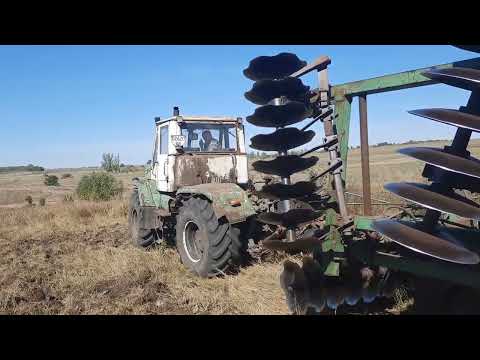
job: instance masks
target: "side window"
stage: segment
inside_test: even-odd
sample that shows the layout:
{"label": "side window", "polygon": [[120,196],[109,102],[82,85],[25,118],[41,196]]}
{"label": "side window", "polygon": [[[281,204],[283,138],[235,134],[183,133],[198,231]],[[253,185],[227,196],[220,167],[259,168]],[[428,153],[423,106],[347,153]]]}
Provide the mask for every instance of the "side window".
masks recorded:
{"label": "side window", "polygon": [[235,127],[230,127],[232,128],[227,128],[226,141],[225,148],[232,151],[236,151],[237,149],[237,128]]}
{"label": "side window", "polygon": [[167,125],[160,128],[160,154],[168,154],[168,125]]}
{"label": "side window", "polygon": [[155,133],[155,143],[153,155],[153,163],[151,164],[155,164],[157,162],[157,158],[159,142],[158,132],[156,130]]}

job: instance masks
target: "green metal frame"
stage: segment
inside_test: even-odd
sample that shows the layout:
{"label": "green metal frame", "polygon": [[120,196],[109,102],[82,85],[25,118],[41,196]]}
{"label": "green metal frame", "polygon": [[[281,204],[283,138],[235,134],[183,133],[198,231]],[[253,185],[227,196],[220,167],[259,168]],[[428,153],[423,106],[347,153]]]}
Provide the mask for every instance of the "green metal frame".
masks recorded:
{"label": "green metal frame", "polygon": [[[480,69],[480,58],[473,58],[467,60],[434,66],[363,80],[332,86],[331,91],[335,106],[334,123],[339,142],[339,151],[343,163],[342,180],[346,181],[350,124],[351,116],[351,105],[354,97],[363,96],[435,84],[435,82],[421,75],[425,70],[458,67]],[[480,267],[468,267],[444,262],[434,259],[428,259],[406,258],[374,251],[364,242],[355,240],[350,246],[350,253],[365,263],[372,265],[382,265],[395,270],[403,271],[422,276],[426,276],[474,287],[480,288]],[[353,216],[354,229],[362,231],[374,231],[371,227],[374,216]],[[326,275],[335,276],[339,275],[337,267],[330,272],[326,271]],[[472,247],[480,247],[476,242],[471,242]],[[343,252],[340,247],[337,252]]]}
{"label": "green metal frame", "polygon": [[436,83],[420,74],[427,69],[438,69],[456,67],[464,67],[480,69],[480,58],[473,58],[467,60],[439,65],[387,75],[369,79],[356,81],[332,86],[331,93],[335,102],[335,107],[334,120],[339,140],[340,155],[344,165],[343,166],[342,178],[345,182],[346,177],[348,152],[351,106],[352,101],[355,96],[364,95],[375,94],[435,84]]}

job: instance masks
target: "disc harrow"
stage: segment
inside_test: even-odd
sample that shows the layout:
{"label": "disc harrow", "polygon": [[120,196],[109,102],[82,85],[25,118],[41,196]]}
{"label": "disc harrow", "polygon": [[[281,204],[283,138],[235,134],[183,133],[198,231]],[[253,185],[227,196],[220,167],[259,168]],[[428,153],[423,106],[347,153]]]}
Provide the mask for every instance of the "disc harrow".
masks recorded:
{"label": "disc harrow", "polygon": [[467,147],[473,131],[480,132],[480,71],[475,69],[453,68],[428,70],[423,73],[424,76],[440,83],[472,91],[466,107],[462,107],[458,110],[444,109],[423,109],[409,112],[414,115],[454,126],[457,130],[451,146],[446,146],[442,149],[417,147],[401,149],[399,152],[427,163],[422,175],[432,182],[428,185],[409,183],[391,183],[385,185],[385,189],[402,198],[419,205],[427,209],[424,217],[420,223],[411,225],[389,220],[378,220],[373,223],[373,229],[395,242],[415,252],[442,260],[465,265],[474,265],[480,262],[478,254],[466,248],[462,242],[462,238],[456,238],[449,236],[442,238],[435,236],[439,231],[447,235],[449,230],[438,222],[442,214],[449,214],[478,221],[480,216],[480,207],[476,203],[457,194],[454,190],[473,190],[477,188],[480,166],[480,162],[470,156]]}
{"label": "disc harrow", "polygon": [[[393,298],[395,289],[403,287],[409,291],[413,288],[416,309],[424,309],[421,298],[434,287],[424,287],[423,278],[442,283],[442,290],[426,297],[438,299],[444,309],[462,310],[463,306],[456,297],[457,291],[468,293],[473,289],[480,295],[480,246],[478,239],[480,224],[480,206],[467,192],[480,193],[480,162],[467,151],[472,132],[480,132],[480,58],[332,86],[328,82],[326,68],[330,61],[327,57],[322,57],[308,65],[293,54],[260,57],[252,61],[244,74],[257,83],[244,96],[260,107],[246,120],[253,125],[276,129],[272,133],[255,135],[252,139],[251,149],[277,152],[273,159],[256,161],[252,165],[256,171],[278,177],[281,181],[270,181],[257,191],[258,196],[277,201],[275,210],[259,214],[257,220],[278,227],[275,233],[262,241],[263,246],[271,250],[302,253],[302,265],[289,260],[284,262],[280,280],[290,311],[296,314],[335,312],[342,304],[362,307],[378,298]],[[393,204],[400,211],[387,217],[373,216],[368,165],[368,133],[366,121],[366,95],[440,83],[471,92],[467,105],[457,109],[431,108],[409,111],[414,116],[457,128],[451,145],[439,148],[417,146],[399,149],[398,153],[425,163],[422,175],[428,183],[398,182],[385,184],[385,189],[405,201],[407,205]],[[344,185],[352,97],[359,97],[362,180],[364,215],[352,215],[347,212]],[[319,174],[311,174],[309,181],[292,182],[290,177],[321,162],[313,153],[321,149],[327,152],[329,160]],[[323,124],[323,143],[293,155],[288,151],[310,143],[316,134],[308,128],[320,120]],[[312,90],[304,86],[298,78],[313,69],[318,70],[319,88]],[[319,194],[325,185],[319,186],[315,181],[330,174],[329,190],[324,197]],[[458,46],[469,51],[478,51],[479,46]],[[293,126],[311,117],[301,129]]]}
{"label": "disc harrow", "polygon": [[[301,155],[292,155],[287,152],[292,149],[306,144],[314,138],[315,134],[313,130],[301,130],[295,127],[286,127],[299,123],[315,114],[309,100],[311,96],[310,88],[302,83],[301,79],[289,75],[300,70],[308,64],[304,61],[300,60],[295,54],[282,53],[275,56],[261,56],[252,60],[248,68],[244,70],[244,75],[255,82],[251,90],[245,93],[246,99],[261,106],[255,109],[254,113],[246,118],[247,122],[257,127],[276,128],[273,133],[256,135],[251,140],[251,148],[264,151],[274,151],[278,154],[274,159],[265,161],[261,160],[253,162],[252,167],[258,172],[280,177],[281,181],[263,186],[257,194],[262,197],[279,201],[276,208],[278,212],[269,212],[258,215],[258,221],[268,224],[287,228],[286,239],[277,239],[264,242],[264,246],[278,249],[277,243],[295,243],[295,229],[300,225],[314,220],[319,217],[322,213],[309,208],[294,209],[292,205],[291,199],[300,198],[313,194],[318,188],[314,182],[303,181],[292,183],[290,178],[293,174],[304,171],[314,166],[319,161],[316,156],[305,157]],[[283,246],[285,250],[289,247]]]}

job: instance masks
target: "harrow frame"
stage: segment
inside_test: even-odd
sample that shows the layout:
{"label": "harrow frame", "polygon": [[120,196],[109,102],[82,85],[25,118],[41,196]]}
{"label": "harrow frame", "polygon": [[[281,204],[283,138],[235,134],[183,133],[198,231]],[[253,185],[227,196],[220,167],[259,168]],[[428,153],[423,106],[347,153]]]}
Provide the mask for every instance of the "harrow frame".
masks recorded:
{"label": "harrow frame", "polygon": [[[433,278],[480,289],[480,268],[448,263],[432,259],[424,259],[405,257],[380,252],[371,247],[368,241],[360,241],[358,235],[362,232],[373,232],[372,223],[377,217],[372,215],[372,203],[370,187],[370,177],[368,143],[368,128],[367,95],[375,94],[437,84],[438,83],[422,75],[425,70],[461,67],[480,69],[480,57],[471,59],[386,75],[378,77],[330,86],[330,95],[334,108],[333,122],[335,133],[338,137],[340,157],[343,165],[341,174],[342,184],[342,190],[336,189],[337,199],[338,204],[345,204],[345,198],[339,198],[343,194],[347,172],[349,133],[351,117],[351,108],[354,97],[359,97],[360,136],[362,181],[363,214],[352,216],[340,214],[342,224],[353,223],[353,227],[348,227],[346,232],[342,232],[342,243],[345,237],[350,239],[348,249],[350,255],[370,266],[384,266],[390,269],[409,273],[419,276]],[[339,276],[338,266],[328,266],[325,276]],[[341,252],[345,251],[345,246],[340,246],[335,249],[336,256],[342,257]],[[333,188],[333,182],[329,181],[329,185]],[[317,91],[321,93],[321,86]]]}

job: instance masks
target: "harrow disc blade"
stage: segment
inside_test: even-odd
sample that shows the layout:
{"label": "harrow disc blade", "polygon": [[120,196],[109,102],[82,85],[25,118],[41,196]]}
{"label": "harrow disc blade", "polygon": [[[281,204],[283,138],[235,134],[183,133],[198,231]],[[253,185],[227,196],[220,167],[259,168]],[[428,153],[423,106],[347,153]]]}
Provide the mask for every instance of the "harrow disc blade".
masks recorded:
{"label": "harrow disc blade", "polygon": [[322,215],[322,211],[316,211],[309,209],[305,209],[299,208],[297,209],[292,209],[284,213],[280,213],[270,212],[259,214],[257,219],[261,222],[272,225],[278,225],[283,226],[287,228],[291,228],[301,224],[310,222],[314,220]]}
{"label": "harrow disc blade", "polygon": [[301,80],[297,78],[288,77],[281,80],[261,80],[255,83],[250,91],[245,93],[246,99],[258,105],[264,105],[276,98],[279,98],[283,96],[290,100],[303,102],[306,94],[310,88],[304,85]]}
{"label": "harrow disc blade", "polygon": [[327,305],[330,309],[335,310],[341,305],[344,303],[346,297],[344,289],[340,287],[333,287],[328,289],[327,300]]}
{"label": "harrow disc blade", "polygon": [[288,307],[291,312],[300,314],[304,313],[308,305],[308,296],[309,292],[308,283],[304,273],[298,264],[288,260],[283,263],[283,270],[280,276],[280,284],[286,296],[287,304]]}
{"label": "harrow disc blade", "polygon": [[307,65],[306,61],[301,61],[295,54],[287,53],[281,53],[274,56],[261,56],[250,61],[249,67],[243,71],[244,75],[248,78],[255,81],[270,79],[280,79],[286,77]]}
{"label": "harrow disc blade", "polygon": [[285,156],[281,156],[269,161],[264,161],[260,160],[252,163],[252,167],[257,171],[262,173],[284,177],[287,177],[295,173],[303,171],[315,165],[318,161],[318,157],[312,156],[313,157],[304,158],[297,155],[289,155]]}
{"label": "harrow disc blade", "polygon": [[460,264],[478,264],[480,260],[478,255],[461,246],[456,245],[450,242],[440,238],[416,229],[413,226],[391,220],[379,220],[372,223],[372,228],[395,242],[418,253],[425,254],[438,259]]}
{"label": "harrow disc blade", "polygon": [[480,45],[453,45],[456,47],[465,50],[473,52],[480,53]]}
{"label": "harrow disc blade", "polygon": [[292,101],[282,105],[267,105],[260,107],[255,110],[254,114],[247,117],[246,120],[253,125],[261,127],[268,127],[279,128],[294,124],[302,121],[311,115],[311,111],[301,102]]}
{"label": "harrow disc blade", "polygon": [[296,128],[282,128],[284,129],[279,129],[273,133],[269,134],[260,134],[251,138],[251,143],[250,147],[257,150],[266,151],[286,151],[305,144],[311,141],[315,135],[315,132],[311,130],[306,131],[302,131]]}
{"label": "harrow disc blade", "polygon": [[317,190],[317,186],[313,183],[304,181],[289,185],[280,183],[266,185],[261,189],[260,194],[263,197],[273,200],[283,200],[295,198],[303,197],[312,193]]}
{"label": "harrow disc blade", "polygon": [[452,86],[460,88],[467,90],[474,91],[480,88],[480,71],[478,70],[467,68],[448,68],[446,69],[434,69],[423,72],[422,75],[436,81]]}
{"label": "harrow disc blade", "polygon": [[478,116],[451,109],[443,109],[438,108],[434,109],[424,109],[409,111],[409,113],[415,115],[429,119],[462,128],[468,129],[473,131],[480,132],[480,117]]}
{"label": "harrow disc blade", "polygon": [[480,178],[480,162],[476,159],[471,157],[469,158],[465,158],[447,153],[441,149],[426,147],[414,147],[410,148],[405,148],[397,150],[397,152],[414,158],[425,162],[440,168],[450,171],[474,177]]}
{"label": "harrow disc blade", "polygon": [[384,186],[385,189],[405,199],[425,207],[431,209],[469,219],[480,220],[480,209],[476,203],[465,198],[453,192],[447,196],[434,191],[428,185],[415,183],[389,183]]}

